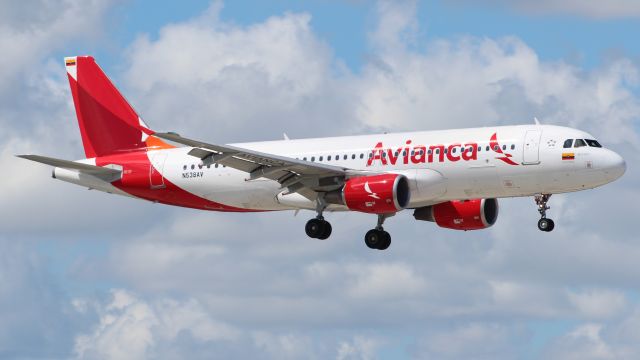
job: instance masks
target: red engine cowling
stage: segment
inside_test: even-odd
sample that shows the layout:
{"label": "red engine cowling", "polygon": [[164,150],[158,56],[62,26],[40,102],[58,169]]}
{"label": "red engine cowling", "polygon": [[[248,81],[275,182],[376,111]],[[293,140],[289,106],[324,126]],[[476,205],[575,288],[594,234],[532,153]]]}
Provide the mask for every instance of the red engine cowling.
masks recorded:
{"label": "red engine cowling", "polygon": [[416,209],[414,212],[414,216],[417,220],[432,221],[441,227],[458,230],[475,230],[487,228],[491,226],[496,222],[498,215],[498,203],[496,199],[474,199],[470,200],[456,200]]}
{"label": "red engine cowling", "polygon": [[347,180],[342,190],[340,202],[345,205],[351,210],[368,213],[383,214],[394,213],[405,208],[408,204],[410,199],[410,193],[408,180],[405,176],[397,174],[383,174],[378,175],[358,177]]}

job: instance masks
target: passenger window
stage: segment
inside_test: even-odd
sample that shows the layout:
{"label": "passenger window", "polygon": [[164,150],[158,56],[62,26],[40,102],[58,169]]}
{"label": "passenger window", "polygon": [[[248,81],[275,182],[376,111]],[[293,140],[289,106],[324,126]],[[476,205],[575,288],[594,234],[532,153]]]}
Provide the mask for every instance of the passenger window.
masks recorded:
{"label": "passenger window", "polygon": [[311,161],[314,162],[315,161],[315,157],[311,157]]}
{"label": "passenger window", "polygon": [[[454,148],[452,149],[452,153],[456,153],[456,150],[458,149]],[[462,149],[461,151],[463,151]]]}
{"label": "passenger window", "polygon": [[216,168],[218,168],[218,164],[216,162],[215,167]]}
{"label": "passenger window", "polygon": [[511,150],[515,150],[515,144],[512,144],[511,146]]}
{"label": "passenger window", "polygon": [[210,169],[211,168],[211,164],[208,164],[207,167],[207,169]]}
{"label": "passenger window", "polygon": [[191,167],[192,171],[193,170],[195,169],[195,165],[192,164]]}
{"label": "passenger window", "polygon": [[486,151],[489,151],[490,150],[490,146],[486,146]]}
{"label": "passenger window", "polygon": [[497,151],[499,150],[499,145],[494,145],[494,150]]}
{"label": "passenger window", "polygon": [[363,159],[364,158],[364,154],[361,153],[360,155],[360,159]]}
{"label": "passenger window", "polygon": [[575,143],[574,144],[574,148],[577,148],[586,146],[586,144],[584,140],[582,139],[576,139]]}
{"label": "passenger window", "polygon": [[601,148],[602,146],[599,142],[593,139],[585,139],[585,140],[590,147],[592,147]]}
{"label": "passenger window", "polygon": [[331,161],[332,157],[330,154],[327,158],[328,161]]}
{"label": "passenger window", "polygon": [[323,161],[323,156],[320,156],[319,159],[319,161]]}
{"label": "passenger window", "polygon": [[186,170],[187,169],[187,165],[184,165],[183,168],[183,170]]}
{"label": "passenger window", "polygon": [[354,154],[352,154],[352,159],[355,159],[356,157],[356,155]]}
{"label": "passenger window", "polygon": [[503,145],[502,148],[504,150],[506,150],[506,145]]}
{"label": "passenger window", "polygon": [[347,154],[343,155],[343,160],[347,160],[347,155],[345,155]]}
{"label": "passenger window", "polygon": [[573,139],[569,139],[565,140],[564,145],[563,143],[563,148],[571,148],[573,143]]}
{"label": "passenger window", "polygon": [[480,146],[478,146],[477,149],[478,152],[481,152],[482,147]]}
{"label": "passenger window", "polygon": [[305,157],[304,156],[303,161],[307,161],[307,157]]}

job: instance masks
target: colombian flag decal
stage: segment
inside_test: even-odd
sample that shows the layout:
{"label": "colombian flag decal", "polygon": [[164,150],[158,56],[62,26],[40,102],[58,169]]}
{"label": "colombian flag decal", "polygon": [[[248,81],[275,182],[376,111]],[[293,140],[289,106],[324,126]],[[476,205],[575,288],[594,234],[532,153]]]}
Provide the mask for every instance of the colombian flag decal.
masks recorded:
{"label": "colombian flag decal", "polygon": [[574,160],[575,158],[575,154],[573,153],[562,153],[562,160]]}
{"label": "colombian flag decal", "polygon": [[67,67],[68,66],[72,66],[76,65],[76,60],[74,59],[68,59],[65,62]]}

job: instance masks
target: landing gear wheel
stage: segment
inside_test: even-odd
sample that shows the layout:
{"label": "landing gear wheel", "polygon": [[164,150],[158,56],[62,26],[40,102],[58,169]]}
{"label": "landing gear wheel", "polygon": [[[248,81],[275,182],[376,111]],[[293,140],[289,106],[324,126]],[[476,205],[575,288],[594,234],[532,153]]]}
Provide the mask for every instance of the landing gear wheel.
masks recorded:
{"label": "landing gear wheel", "polygon": [[381,236],[382,235],[380,231],[373,229],[367,232],[365,236],[365,243],[368,247],[372,249],[376,249],[378,248],[378,244],[382,241]]}
{"label": "landing gear wheel", "polygon": [[367,232],[365,236],[365,243],[368,247],[372,249],[385,250],[390,246],[391,240],[390,234],[387,232],[382,230],[372,229]]}
{"label": "landing gear wheel", "polygon": [[383,240],[378,248],[380,250],[385,250],[390,246],[391,242],[391,237],[389,233],[385,231],[383,231]]}
{"label": "landing gear wheel", "polygon": [[323,222],[324,220],[314,218],[308,221],[305,227],[305,231],[308,236],[312,238],[318,238],[322,235],[323,235],[324,230],[324,226]]}
{"label": "landing gear wheel", "polygon": [[318,239],[323,240],[328,239],[331,234],[332,230],[332,226],[331,225],[328,221],[322,220],[323,225],[322,223],[323,230],[321,235],[317,237]]}
{"label": "landing gear wheel", "polygon": [[544,218],[543,218],[538,221],[538,226],[539,230],[547,232],[549,232],[553,230],[555,226],[554,221],[550,219]]}

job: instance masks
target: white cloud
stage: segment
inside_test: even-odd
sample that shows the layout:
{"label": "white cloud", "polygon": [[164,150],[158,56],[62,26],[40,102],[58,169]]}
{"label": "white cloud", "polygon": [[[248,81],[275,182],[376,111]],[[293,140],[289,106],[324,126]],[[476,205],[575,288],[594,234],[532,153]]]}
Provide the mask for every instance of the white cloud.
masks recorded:
{"label": "white cloud", "polygon": [[225,340],[232,340],[239,335],[236,329],[211,318],[203,307],[195,301],[180,302],[169,299],[163,299],[150,303],[144,301],[124,290],[112,290],[112,301],[105,306],[98,306],[99,322],[89,334],[78,335],[75,340],[74,352],[78,358],[89,359],[140,359],[163,356],[159,350],[166,347],[162,344],[174,342],[181,333],[186,332],[196,340],[202,342]]}
{"label": "white cloud", "polygon": [[432,333],[423,336],[419,339],[413,352],[413,357],[419,359],[429,358],[446,359],[464,359],[468,358],[479,359],[511,359],[517,357],[517,345],[523,335],[522,329],[515,327],[509,327],[496,323],[483,323],[475,322]]}
{"label": "white cloud", "polygon": [[[53,50],[58,48],[71,39],[82,39],[95,35],[101,31],[102,18],[107,10],[115,1],[111,0],[92,0],[80,2],[69,0],[30,0],[17,2],[1,2],[0,7],[0,46],[3,50],[3,55],[0,59],[0,94],[4,95],[13,79],[20,79],[24,71],[30,70],[39,65],[43,57]],[[10,89],[15,91],[15,86]]]}
{"label": "white cloud", "polygon": [[353,297],[360,298],[375,298],[379,299],[390,298],[402,298],[416,296],[422,293],[426,287],[425,281],[413,271],[412,267],[406,264],[399,263],[393,264],[378,263],[370,265],[366,264],[358,264],[350,265],[347,271],[353,274],[355,280],[354,284],[349,286],[349,292]]}
{"label": "white cloud", "polygon": [[590,291],[577,292],[570,292],[568,295],[570,300],[577,308],[583,314],[588,317],[595,318],[610,318],[618,314],[624,309],[627,304],[625,295],[619,291],[603,290],[588,290]]}
{"label": "white cloud", "polygon": [[636,18],[640,17],[640,4],[634,0],[585,1],[579,0],[514,0],[509,1],[505,0],[489,0],[481,1],[457,0],[463,2],[475,5],[482,4],[495,4],[514,8],[522,12],[541,15],[558,14],[572,15],[596,19]]}
{"label": "white cloud", "polygon": [[380,344],[374,339],[361,336],[357,336],[351,341],[340,342],[336,359],[339,360],[364,360],[375,359],[377,358],[376,353],[377,348]]}

